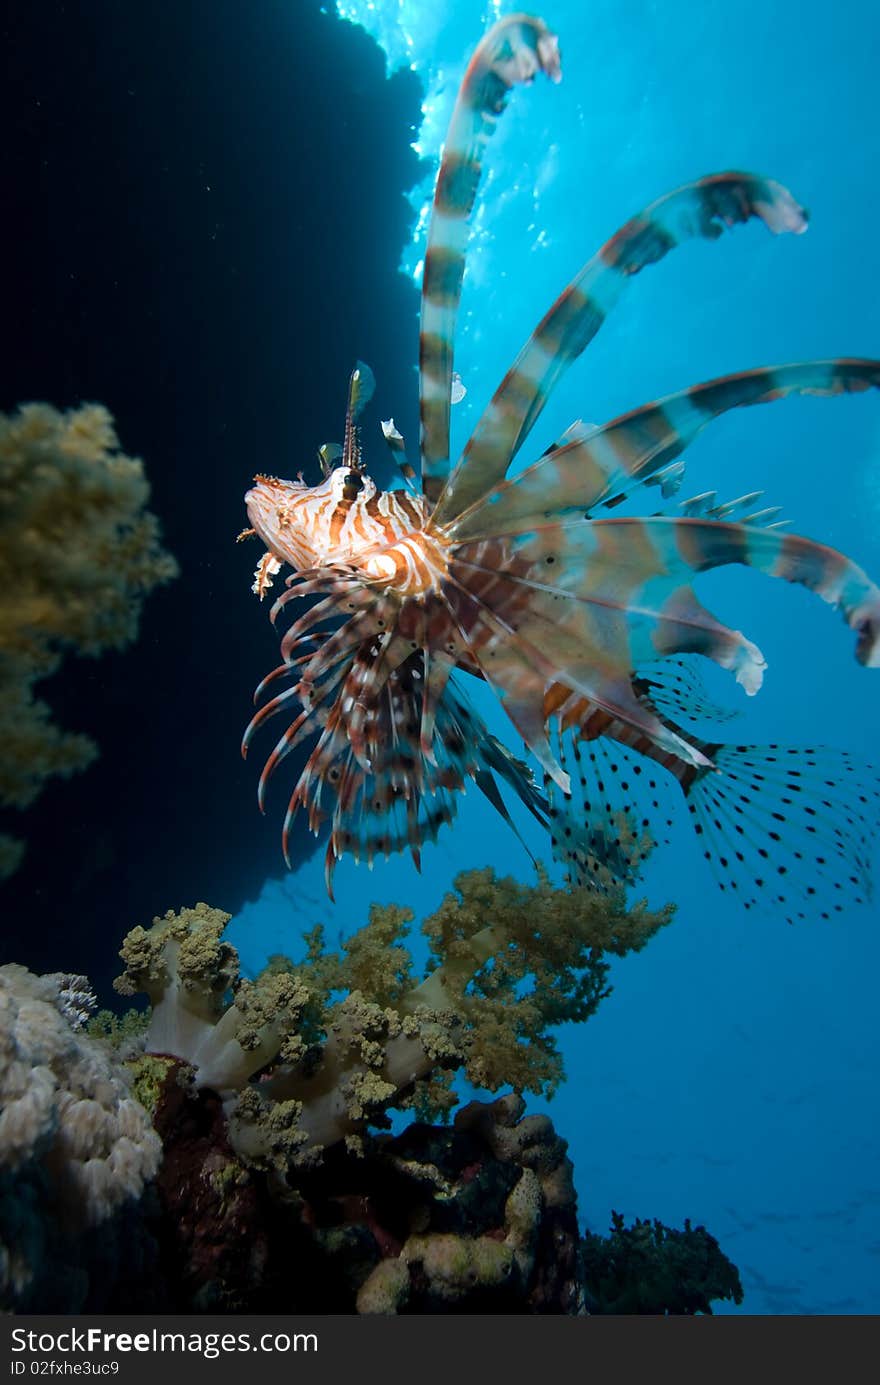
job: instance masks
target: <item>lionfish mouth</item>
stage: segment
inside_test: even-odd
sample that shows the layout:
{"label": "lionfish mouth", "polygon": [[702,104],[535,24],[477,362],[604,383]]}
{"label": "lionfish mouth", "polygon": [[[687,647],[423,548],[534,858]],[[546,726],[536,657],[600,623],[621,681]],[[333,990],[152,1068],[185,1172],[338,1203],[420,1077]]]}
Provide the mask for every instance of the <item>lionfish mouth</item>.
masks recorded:
{"label": "lionfish mouth", "polygon": [[254,486],[245,493],[245,505],[249,523],[260,540],[268,547],[272,547],[274,541],[273,534],[277,537],[277,529],[283,526],[284,506],[281,493],[290,487],[276,478],[258,474],[254,479]]}

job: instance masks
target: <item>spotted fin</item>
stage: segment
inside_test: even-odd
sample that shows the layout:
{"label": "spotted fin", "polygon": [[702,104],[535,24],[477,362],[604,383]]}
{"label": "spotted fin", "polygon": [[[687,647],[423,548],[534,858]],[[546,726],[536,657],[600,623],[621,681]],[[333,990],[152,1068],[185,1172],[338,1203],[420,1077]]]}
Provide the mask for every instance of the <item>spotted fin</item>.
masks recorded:
{"label": "spotted fin", "polygon": [[555,749],[571,780],[569,792],[563,794],[551,780],[546,783],[552,852],[572,884],[589,886],[603,893],[635,884],[651,851],[659,844],[668,845],[667,831],[671,828],[677,806],[675,783],[656,766],[627,751],[624,747],[604,737],[585,742],[570,734],[558,737]]}
{"label": "spotted fin", "polygon": [[874,770],[851,755],[824,748],[802,750],[778,746],[721,745],[708,748],[716,769],[698,773],[686,793],[688,807],[706,859],[723,890],[733,895],[743,908],[769,911],[791,923],[818,915],[825,920],[871,898],[871,858],[880,821],[880,780]]}
{"label": "spotted fin", "polygon": [[681,766],[674,778],[662,766],[606,738],[583,742],[569,735],[561,737],[558,752],[570,775],[571,794],[561,795],[554,784],[548,784],[553,852],[572,881],[605,891],[616,885],[633,885],[657,837],[665,845],[677,814],[675,778],[686,799],[692,823],[706,860],[721,889],[746,909],[770,913],[791,923],[815,917],[827,919],[872,898],[872,858],[880,825],[880,775],[851,755],[825,748],[799,749],[777,746],[701,744],[715,767],[694,773]]}

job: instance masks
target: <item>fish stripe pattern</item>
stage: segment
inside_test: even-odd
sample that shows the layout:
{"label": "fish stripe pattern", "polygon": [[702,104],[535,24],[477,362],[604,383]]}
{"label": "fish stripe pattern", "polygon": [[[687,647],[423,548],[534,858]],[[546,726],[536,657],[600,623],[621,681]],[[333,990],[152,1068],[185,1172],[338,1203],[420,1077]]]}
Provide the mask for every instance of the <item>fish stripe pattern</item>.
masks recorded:
{"label": "fish stripe pattern", "polygon": [[440,498],[434,518],[437,523],[450,521],[501,480],[540,414],[554,385],[594,338],[630,280],[644,268],[660,261],[675,247],[692,238],[718,239],[724,229],[757,217],[775,234],[807,230],[807,214],[787,189],[775,181],[739,172],[726,172],[705,177],[665,195],[629,221],[584,266],[540,322],[490,400]]}
{"label": "fish stripe pattern", "polygon": [[435,501],[449,468],[449,437],[455,327],[461,291],[470,218],[481,176],[483,155],[514,84],[532,81],[537,72],[544,72],[555,82],[561,79],[558,41],[541,20],[517,13],[506,17],[492,28],[475,50],[459,91],[444,145],[444,152],[437,179],[423,270],[420,339],[420,398],[422,479],[426,497]]}
{"label": "fish stripe pattern", "polygon": [[[366,470],[359,427],[374,384],[369,368],[358,361],[349,383],[343,443],[322,445],[320,483],[259,475],[245,498],[250,530],[265,546],[253,584],[262,599],[284,568],[290,570],[269,614],[279,626],[281,662],[259,685],[242,753],[270,722],[282,728],[259,776],[260,810],[284,767],[295,774],[281,836],[289,864],[296,859],[295,823],[326,836],[326,886],[343,855],[368,862],[408,847],[414,857],[453,820],[463,790],[471,783],[516,831],[512,808],[526,811],[547,828],[550,851],[571,877],[605,890],[631,884],[651,847],[667,838],[683,795],[704,856],[724,887],[749,908],[761,902],[794,919],[868,898],[870,846],[880,820],[876,772],[830,750],[724,744],[716,731],[734,715],[703,690],[695,661],[717,664],[749,695],[758,693],[767,664],[749,635],[715,618],[696,593],[701,573],[738,565],[804,587],[839,612],[855,636],[855,657],[864,668],[880,668],[880,589],[856,560],[789,529],[757,490],[720,502],[712,489],[676,503],[685,471],[684,453],[709,423],[732,409],[799,396],[846,396],[880,387],[880,361],[857,358],[815,360],[743,371],[698,384],[597,425],[574,424],[541,456],[512,476],[507,473],[561,375],[593,339],[630,279],[690,238],[717,239],[727,227],[757,218],[773,233],[805,231],[807,213],[779,182],[739,171],[710,175],[660,198],[607,242],[551,307],[501,382],[454,467],[449,460],[449,407],[464,391],[453,370],[453,341],[468,231],[488,141],[514,84],[561,75],[558,40],[539,19],[512,14],[493,26],[475,52],[459,93],[438,177],[424,270],[420,372],[421,478],[416,475],[392,419],[381,426],[408,488],[381,492]],[[466,696],[469,678],[492,689],[529,761],[493,736]],[[646,488],[669,509],[641,516],[619,512]]]}

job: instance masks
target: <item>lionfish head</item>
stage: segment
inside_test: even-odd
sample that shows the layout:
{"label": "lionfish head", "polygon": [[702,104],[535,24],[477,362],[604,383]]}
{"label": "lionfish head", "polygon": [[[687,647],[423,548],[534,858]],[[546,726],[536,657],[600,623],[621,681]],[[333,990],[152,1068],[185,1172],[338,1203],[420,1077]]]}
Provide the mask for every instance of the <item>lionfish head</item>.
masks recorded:
{"label": "lionfish head", "polygon": [[344,532],[344,522],[352,504],[366,505],[377,495],[377,487],[363,467],[357,420],[374,392],[375,380],[369,367],[359,360],[350,374],[343,444],[325,442],[317,451],[324,479],[317,486],[307,487],[300,474],[297,482],[266,475],[257,475],[245,499],[250,526],[276,560],[302,571],[336,560],[345,561],[350,555],[350,545]]}
{"label": "lionfish head", "polygon": [[250,526],[274,557],[300,571],[317,566],[341,552],[338,529],[352,503],[358,498],[368,503],[378,491],[375,483],[364,471],[337,465],[321,483],[311,487],[300,481],[291,481],[267,475],[256,475],[253,487],[246,493],[245,502]]}

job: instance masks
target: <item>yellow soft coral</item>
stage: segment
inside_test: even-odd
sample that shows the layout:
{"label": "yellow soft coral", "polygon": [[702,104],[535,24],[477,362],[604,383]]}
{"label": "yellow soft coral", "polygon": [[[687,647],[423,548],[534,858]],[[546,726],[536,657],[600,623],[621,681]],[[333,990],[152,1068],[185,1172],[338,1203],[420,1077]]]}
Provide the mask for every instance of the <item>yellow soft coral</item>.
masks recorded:
{"label": "yellow soft coral", "polygon": [[241,1159],[282,1172],[292,1164],[314,1161],[323,1149],[343,1141],[354,1149],[368,1127],[387,1127],[389,1107],[414,1109],[425,1120],[449,1111],[457,1099],[449,1082],[458,1070],[479,1086],[551,1094],[564,1074],[553,1031],[560,1023],[588,1020],[608,991],[609,957],[640,950],[671,917],[671,908],[651,912],[644,903],[628,908],[622,891],[605,895],[583,888],[557,888],[541,870],[530,886],[487,869],[459,874],[451,891],[423,926],[430,948],[428,976],[417,982],[405,938],[412,911],[395,905],[371,907],[368,924],[346,940],[341,953],[326,952],[320,928],[307,935],[307,956],[297,964],[279,956],[252,983],[239,979],[236,949],[221,939],[229,915],[203,904],[155,919],[150,929],[134,928],[121,948],[127,971],[114,984],[125,996],[145,990],[153,1005],[145,1051],[178,1057],[190,1066],[193,1085],[220,1093],[230,1117],[229,1138]]}
{"label": "yellow soft coral", "polygon": [[[34,696],[35,683],[56,671],[67,649],[93,655],[109,648],[122,648],[136,637],[142,600],[153,587],[177,575],[176,562],[161,548],[158,520],[145,508],[150,492],[141,461],[121,454],[110,413],[96,403],[63,413],[45,404],[27,404],[10,416],[0,415],[0,733],[4,746],[0,783],[0,805],[25,809],[38,795],[48,777],[82,770],[98,751],[89,737],[69,733],[53,724],[49,707]],[[20,856],[20,847],[7,837],[0,839],[0,875],[11,872]]]}

